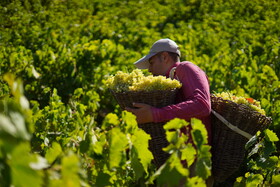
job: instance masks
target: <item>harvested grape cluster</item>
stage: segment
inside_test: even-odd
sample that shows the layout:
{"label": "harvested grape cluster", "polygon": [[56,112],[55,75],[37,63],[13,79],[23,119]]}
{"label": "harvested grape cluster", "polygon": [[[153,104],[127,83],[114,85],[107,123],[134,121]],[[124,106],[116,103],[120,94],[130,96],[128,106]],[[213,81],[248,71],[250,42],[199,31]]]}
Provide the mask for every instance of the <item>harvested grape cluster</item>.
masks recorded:
{"label": "harvested grape cluster", "polygon": [[181,87],[181,83],[175,79],[165,78],[167,77],[161,76],[153,76],[151,75],[145,76],[141,70],[137,69],[136,69],[131,72],[132,73],[127,73],[120,71],[117,72],[115,76],[112,76],[106,80],[107,87],[117,92],[136,91],[145,91],[164,90],[170,90],[174,89],[179,88]]}
{"label": "harvested grape cluster", "polygon": [[234,102],[238,104],[244,104],[248,106],[254,110],[264,115],[265,115],[265,111],[261,108],[260,102],[252,98],[247,98],[240,96],[236,96],[231,93],[227,92],[223,92],[219,93],[215,93],[215,96],[223,98],[225,100],[229,100]]}

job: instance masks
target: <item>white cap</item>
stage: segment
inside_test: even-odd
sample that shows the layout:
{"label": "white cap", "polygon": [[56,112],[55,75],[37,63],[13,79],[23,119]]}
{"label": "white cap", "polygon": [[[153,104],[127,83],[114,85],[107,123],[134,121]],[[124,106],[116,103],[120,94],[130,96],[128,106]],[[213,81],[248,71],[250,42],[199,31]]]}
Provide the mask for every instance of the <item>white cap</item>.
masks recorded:
{"label": "white cap", "polygon": [[175,53],[179,55],[179,58],[181,54],[179,48],[175,42],[169,39],[161,39],[157,41],[156,41],[152,46],[150,50],[149,54],[148,54],[137,61],[134,64],[137,68],[142,69],[148,69],[149,67],[149,59],[155,55],[160,52],[166,51]]}

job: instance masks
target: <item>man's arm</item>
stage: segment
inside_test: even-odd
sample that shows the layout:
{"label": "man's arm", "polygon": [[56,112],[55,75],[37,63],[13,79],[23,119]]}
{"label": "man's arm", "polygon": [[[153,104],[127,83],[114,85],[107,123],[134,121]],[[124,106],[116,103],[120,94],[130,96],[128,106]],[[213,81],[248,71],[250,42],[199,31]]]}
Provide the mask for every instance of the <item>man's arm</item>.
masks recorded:
{"label": "man's arm", "polygon": [[125,109],[128,111],[133,113],[136,117],[137,123],[140,124],[146,123],[153,122],[152,109],[152,107],[150,105],[141,103],[133,103],[133,106],[137,108],[138,109],[135,109],[127,107]]}
{"label": "man's arm", "polygon": [[181,102],[177,104],[171,105],[161,108],[156,108],[152,107],[153,121],[156,122],[161,122],[168,121],[176,117],[181,119],[190,120],[190,118],[194,117],[198,118],[208,116],[211,111],[211,103],[210,98],[209,83],[206,75],[200,68],[195,65],[191,63],[185,63],[185,64],[178,66],[176,70],[176,74],[183,86],[182,87],[183,97]]}

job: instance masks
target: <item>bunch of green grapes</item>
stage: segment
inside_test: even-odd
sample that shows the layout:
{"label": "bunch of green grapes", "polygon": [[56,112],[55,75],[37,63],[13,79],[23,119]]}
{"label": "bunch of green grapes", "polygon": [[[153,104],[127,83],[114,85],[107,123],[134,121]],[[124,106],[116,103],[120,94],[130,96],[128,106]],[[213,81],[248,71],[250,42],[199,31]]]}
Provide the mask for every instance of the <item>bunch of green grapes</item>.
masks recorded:
{"label": "bunch of green grapes", "polygon": [[244,104],[248,106],[252,109],[262,114],[263,115],[265,115],[265,111],[262,109],[259,101],[255,100],[252,98],[247,98],[240,96],[236,96],[231,93],[227,92],[222,92],[220,93],[216,93],[215,96],[223,98],[225,100],[230,100],[238,104]]}
{"label": "bunch of green grapes", "polygon": [[117,92],[136,91],[144,91],[163,90],[170,90],[181,87],[181,83],[178,81],[174,79],[167,78],[163,76],[156,76],[148,75],[150,76],[145,76],[141,70],[137,69],[136,69],[129,73],[125,73],[121,71],[118,71],[115,76],[112,76],[108,79],[106,81],[107,86],[111,89]]}

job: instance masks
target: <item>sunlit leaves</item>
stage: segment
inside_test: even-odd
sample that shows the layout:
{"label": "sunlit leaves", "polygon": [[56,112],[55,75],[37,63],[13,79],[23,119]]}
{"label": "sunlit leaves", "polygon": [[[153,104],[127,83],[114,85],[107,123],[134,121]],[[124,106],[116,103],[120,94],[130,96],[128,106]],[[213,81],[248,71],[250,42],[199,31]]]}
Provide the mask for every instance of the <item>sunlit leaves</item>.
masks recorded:
{"label": "sunlit leaves", "polygon": [[12,74],[9,73],[4,75],[4,80],[6,80],[11,88],[12,92],[13,96],[14,95],[16,102],[20,104],[23,109],[29,109],[29,103],[25,96],[22,94],[24,93],[23,89],[23,85],[20,79],[15,80],[15,76]]}
{"label": "sunlit leaves", "polygon": [[11,169],[11,173],[12,183],[16,186],[28,186],[32,187],[41,186],[43,183],[43,177],[42,179],[43,174],[41,168],[36,169],[36,170],[31,167],[33,163],[37,163],[37,156],[30,153],[30,148],[28,143],[22,143],[16,147],[12,152],[10,156],[10,160],[8,162],[10,165]]}
{"label": "sunlit leaves", "polygon": [[110,180],[111,177],[110,174],[105,173],[102,172],[98,173],[98,175],[96,181],[96,185],[101,187],[106,186],[107,186],[111,185]]}
{"label": "sunlit leaves", "polygon": [[[205,127],[200,120],[196,119],[191,119],[191,128],[189,128],[189,124],[185,121],[180,119],[174,119],[167,123],[164,127],[167,130],[166,133],[167,140],[170,142],[169,146],[163,149],[171,154],[169,158],[163,166],[154,174],[150,180],[156,178],[156,179],[160,185],[166,184],[169,186],[179,185],[179,183],[184,184],[188,186],[194,185],[201,186],[205,186],[205,181],[211,174],[211,158],[210,147],[207,143],[207,132]],[[186,134],[181,133],[180,129],[187,128],[190,132]],[[172,176],[172,179],[167,180],[167,175]],[[192,138],[187,136],[192,135]]]}
{"label": "sunlit leaves", "polygon": [[246,145],[246,148],[249,152],[247,156],[247,166],[251,172],[247,172],[244,177],[238,177],[234,185],[239,186],[244,186],[246,183],[246,186],[254,186],[254,185],[270,183],[277,186],[277,176],[275,183],[273,180],[275,175],[277,175],[279,171],[279,157],[274,155],[276,150],[275,142],[279,141],[279,139],[275,133],[271,130],[267,129],[262,132],[258,132]]}
{"label": "sunlit leaves", "polygon": [[119,120],[117,115],[115,114],[109,113],[109,115],[108,113],[103,121],[103,123],[101,127],[102,129],[106,129],[111,127],[112,129],[111,125],[116,126],[119,124]]}
{"label": "sunlit leaves", "polygon": [[[279,186],[279,121],[280,102],[279,97],[280,90],[279,83],[279,7],[276,1],[222,1],[206,0],[179,1],[165,0],[160,2],[144,0],[140,1],[95,1],[83,0],[61,1],[1,1],[0,6],[1,27],[0,54],[0,180],[7,186],[65,186],[84,185],[88,182],[92,186],[130,186],[140,179],[143,185],[155,171],[150,166],[151,154],[148,150],[147,143],[150,137],[138,128],[134,115],[125,112],[121,114],[118,106],[104,86],[104,78],[119,70],[128,72],[134,69],[133,63],[148,52],[152,43],[160,38],[169,37],[177,42],[182,53],[181,60],[188,60],[198,65],[207,73],[212,91],[222,91],[229,90],[235,93],[245,94],[261,101],[262,106],[273,120],[270,130],[263,131],[248,142],[246,147],[248,151],[246,169],[249,173],[238,179],[243,186],[264,185]],[[204,178],[209,175],[209,148],[206,143],[207,138],[200,122],[192,122],[188,125],[182,120],[178,119],[165,125],[166,135],[170,145],[163,150],[174,155],[157,174],[154,178],[160,177],[161,184],[177,184],[180,177],[188,175],[188,168],[196,159],[197,163],[196,177],[188,178],[186,186],[205,186]],[[180,128],[191,125],[193,129],[192,136],[193,144],[190,143],[190,136],[181,134]],[[180,161],[187,161],[186,166],[182,167]],[[87,175],[80,174],[80,167]],[[34,125],[36,130],[32,135]],[[37,152],[43,157],[37,157]],[[82,177],[86,182],[80,182]],[[29,105],[33,108],[31,113]],[[159,177],[162,170],[163,176]]]}
{"label": "sunlit leaves", "polygon": [[191,132],[194,143],[197,147],[198,155],[195,167],[198,176],[204,179],[207,179],[211,174],[211,170],[212,164],[211,159],[211,155],[210,150],[211,148],[208,144],[207,146],[208,140],[208,135],[206,129],[206,128],[202,122],[200,120],[196,119],[191,119],[192,130]]}
{"label": "sunlit leaves", "polygon": [[176,119],[173,120],[169,122],[164,125],[164,129],[166,130],[179,129],[186,126],[187,124],[188,123],[184,120],[176,118]]}
{"label": "sunlit leaves", "polygon": [[140,130],[135,131],[131,139],[133,147],[132,150],[134,150],[136,152],[137,156],[137,158],[141,164],[145,172],[148,173],[148,167],[150,164],[153,158],[153,156],[149,149],[148,148],[148,142],[151,138],[150,135],[146,134],[144,131],[139,129]]}
{"label": "sunlit leaves", "polygon": [[205,181],[201,178],[197,176],[187,179],[187,182],[186,187],[206,187]]}
{"label": "sunlit leaves", "polygon": [[2,136],[2,138],[4,138],[6,133],[7,134],[10,135],[16,138],[21,138],[27,140],[31,139],[29,138],[31,137],[26,128],[24,118],[21,114],[17,112],[10,113],[11,117],[10,115],[9,117],[2,114],[0,114],[0,133]]}
{"label": "sunlit leaves", "polygon": [[134,115],[130,112],[126,111],[122,111],[122,121],[123,119],[122,127],[126,133],[132,133],[132,135],[134,131],[138,128],[136,120],[136,116]]}
{"label": "sunlit leaves", "polygon": [[98,134],[100,135],[93,134],[91,137],[92,144],[94,153],[99,154],[97,155],[102,155],[104,147],[107,142],[106,135],[103,133]]}
{"label": "sunlit leaves", "polygon": [[211,172],[212,164],[211,159],[210,146],[205,145],[199,153],[198,156],[195,167],[196,167],[195,169],[197,173],[197,177],[198,176],[205,180],[209,177],[211,176]]}
{"label": "sunlit leaves", "polygon": [[266,129],[265,132],[265,136],[268,140],[269,141],[274,142],[279,141],[279,139],[276,134],[277,133],[275,133],[272,131],[268,129]]}
{"label": "sunlit leaves", "polygon": [[259,185],[263,180],[263,176],[260,174],[252,175],[246,174],[245,177],[247,178],[246,185],[246,186],[251,187],[253,187]]}
{"label": "sunlit leaves", "polygon": [[182,144],[188,140],[188,137],[184,135],[181,136],[181,128],[187,128],[188,124],[186,121],[181,119],[176,118],[168,122],[164,125],[164,129],[166,130],[166,138],[170,144],[169,145],[168,147],[164,148],[164,150],[170,153],[174,152],[173,151],[182,147]]}
{"label": "sunlit leaves", "polygon": [[121,132],[122,131],[118,128],[115,128],[110,131],[109,148],[109,165],[110,169],[114,168],[119,166],[121,162],[125,155],[124,154],[125,148],[127,147],[128,143],[128,141],[125,134]]}
{"label": "sunlit leaves", "polygon": [[192,135],[195,145],[199,147],[199,148],[203,145],[208,143],[208,136],[207,131],[204,124],[200,120],[193,118],[191,121],[192,131]]}
{"label": "sunlit leaves", "polygon": [[182,150],[182,158],[180,159],[185,160],[186,160],[186,162],[189,168],[192,164],[193,164],[196,159],[196,154],[197,154],[196,150],[193,146],[192,144],[188,143],[186,147]]}
{"label": "sunlit leaves", "polygon": [[184,168],[178,155],[174,154],[172,154],[166,163],[159,168],[156,172],[151,178],[150,180],[154,180],[156,178],[159,185],[162,186],[177,186],[182,182],[184,183],[186,178],[189,174],[189,172],[187,168]]}
{"label": "sunlit leaves", "polygon": [[64,157],[63,156],[62,163],[62,181],[63,181],[62,185],[65,185],[71,187],[79,186],[80,184],[79,169],[79,159],[77,155],[73,154],[70,153],[70,154]]}
{"label": "sunlit leaves", "polygon": [[62,148],[61,147],[57,142],[53,142],[52,146],[47,150],[45,157],[50,164],[53,163],[62,152]]}
{"label": "sunlit leaves", "polygon": [[272,185],[276,186],[279,185],[280,185],[280,174],[272,176]]}

